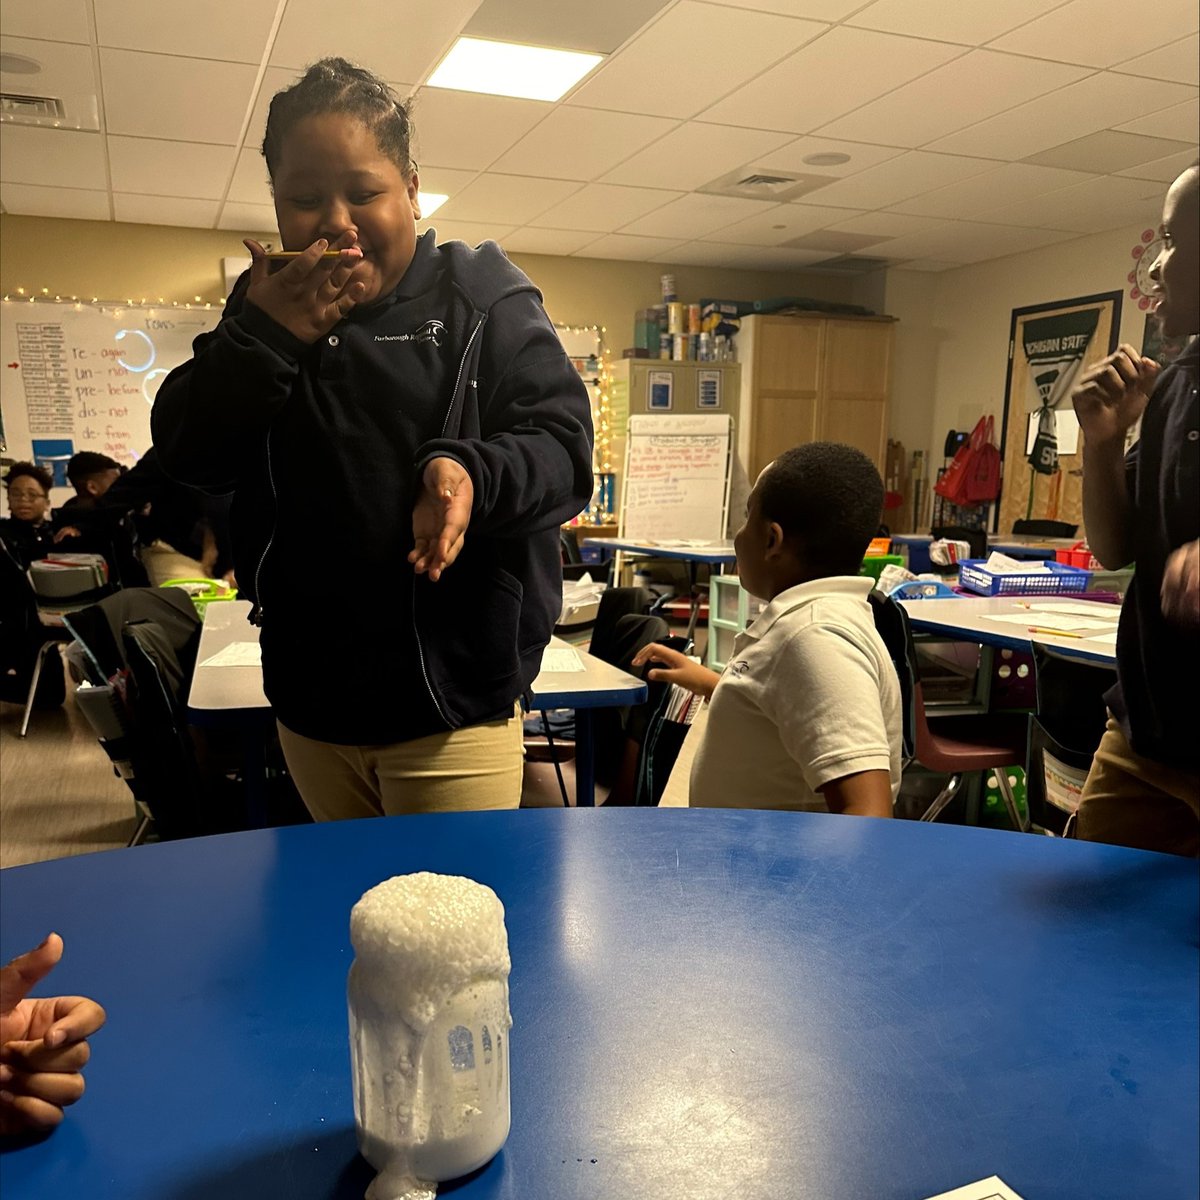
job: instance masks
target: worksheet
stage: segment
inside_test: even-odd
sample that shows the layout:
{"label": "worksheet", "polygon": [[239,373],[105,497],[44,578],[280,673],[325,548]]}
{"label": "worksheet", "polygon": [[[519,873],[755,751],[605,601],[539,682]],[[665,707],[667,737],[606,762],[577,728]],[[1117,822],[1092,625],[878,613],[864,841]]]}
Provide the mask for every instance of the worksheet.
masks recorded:
{"label": "worksheet", "polygon": [[543,652],[541,670],[545,672],[561,673],[570,672],[583,672],[585,668],[577,652],[571,648],[547,647]]}
{"label": "worksheet", "polygon": [[254,666],[261,667],[261,645],[256,641],[242,641],[231,643],[198,665],[205,667]]}
{"label": "worksheet", "polygon": [[1085,640],[1091,643],[1101,644],[1115,648],[1117,643],[1117,632],[1113,630],[1108,632],[1092,634],[1088,636]]}
{"label": "worksheet", "polygon": [[1086,617],[1029,611],[1031,612],[1008,615],[984,615],[984,620],[1005,623],[1046,630],[1072,631],[1079,630],[1095,630],[1106,631],[1111,629],[1111,623]]}
{"label": "worksheet", "polygon": [[992,1176],[974,1183],[928,1198],[928,1200],[1023,1200],[1020,1196],[1010,1188],[998,1176]]}
{"label": "worksheet", "polygon": [[1039,613],[1065,613],[1085,616],[1115,622],[1119,620],[1121,609],[1118,605],[1099,602],[1038,601],[1029,603],[1029,609]]}

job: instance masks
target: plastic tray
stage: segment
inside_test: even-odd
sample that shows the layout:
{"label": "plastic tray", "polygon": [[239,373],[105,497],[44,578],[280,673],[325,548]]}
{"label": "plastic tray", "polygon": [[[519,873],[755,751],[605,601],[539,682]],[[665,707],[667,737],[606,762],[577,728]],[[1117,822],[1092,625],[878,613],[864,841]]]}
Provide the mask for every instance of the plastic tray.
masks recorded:
{"label": "plastic tray", "polygon": [[1055,562],[1045,562],[1046,570],[1034,572],[995,574],[984,567],[985,560],[962,560],[959,565],[959,580],[962,587],[980,595],[1044,595],[1077,594],[1085,592],[1091,577],[1091,572]]}
{"label": "plastic tray", "polygon": [[212,602],[229,601],[237,598],[237,591],[219,580],[205,579],[190,579],[182,578],[164,581],[162,587],[179,587],[187,593],[196,609],[199,616],[203,618],[207,605]]}
{"label": "plastic tray", "polygon": [[957,598],[960,594],[952,588],[943,583],[929,580],[909,580],[900,584],[888,594],[893,598],[906,601],[939,598]]}
{"label": "plastic tray", "polygon": [[869,576],[878,581],[884,567],[888,565],[904,566],[904,556],[896,555],[875,555],[864,558],[859,574],[863,576]]}

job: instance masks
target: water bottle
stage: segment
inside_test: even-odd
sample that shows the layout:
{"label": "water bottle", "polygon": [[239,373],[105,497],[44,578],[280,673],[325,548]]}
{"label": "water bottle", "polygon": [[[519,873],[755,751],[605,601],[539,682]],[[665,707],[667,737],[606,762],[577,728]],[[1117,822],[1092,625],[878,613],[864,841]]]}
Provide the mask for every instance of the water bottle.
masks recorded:
{"label": "water bottle", "polygon": [[502,903],[491,889],[466,878],[422,873],[391,878],[366,892],[351,912],[351,940],[356,954],[347,979],[354,1106],[359,1151],[379,1173],[367,1191],[367,1200],[433,1200],[437,1183],[467,1174],[488,1162],[502,1146],[510,1129],[508,976],[510,964]]}

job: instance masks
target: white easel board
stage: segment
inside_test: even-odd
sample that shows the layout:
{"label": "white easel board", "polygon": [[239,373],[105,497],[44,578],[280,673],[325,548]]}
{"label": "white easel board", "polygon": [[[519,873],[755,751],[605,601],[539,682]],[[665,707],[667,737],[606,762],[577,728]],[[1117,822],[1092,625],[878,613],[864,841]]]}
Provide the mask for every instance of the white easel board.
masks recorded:
{"label": "white easel board", "polygon": [[632,415],[629,420],[619,519],[619,536],[624,539],[720,541],[725,535],[729,491],[732,421],[728,415],[663,415]]}

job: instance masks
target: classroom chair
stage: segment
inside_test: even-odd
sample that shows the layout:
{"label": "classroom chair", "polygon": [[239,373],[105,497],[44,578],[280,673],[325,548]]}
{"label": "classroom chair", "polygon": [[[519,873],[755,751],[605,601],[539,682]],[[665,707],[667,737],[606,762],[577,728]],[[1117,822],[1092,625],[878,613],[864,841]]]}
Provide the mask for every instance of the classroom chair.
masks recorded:
{"label": "classroom chair", "polygon": [[1025,536],[1063,538],[1072,538],[1076,536],[1078,526],[1068,522],[1044,519],[1019,519],[1014,521],[1012,532],[1013,536]]}
{"label": "classroom chair", "polygon": [[1027,801],[1033,826],[1061,836],[1069,836],[1074,810],[1052,803],[1048,797],[1045,758],[1047,753],[1065,769],[1059,788],[1081,789],[1106,726],[1107,712],[1104,695],[1118,679],[1113,667],[1071,657],[1051,648],[1035,644],[1033,650],[1036,680],[1037,708],[1030,716],[1027,764]]}
{"label": "classroom chair", "polygon": [[870,595],[875,625],[898,673],[902,702],[902,755],[905,767],[914,761],[929,770],[949,775],[948,781],[919,820],[934,821],[956,795],[966,774],[977,771],[994,771],[1000,792],[1015,830],[1024,831],[1028,828],[1018,809],[1005,768],[1026,765],[1027,719],[1024,714],[985,714],[956,717],[929,717],[925,705],[915,647],[904,603],[872,591]]}

